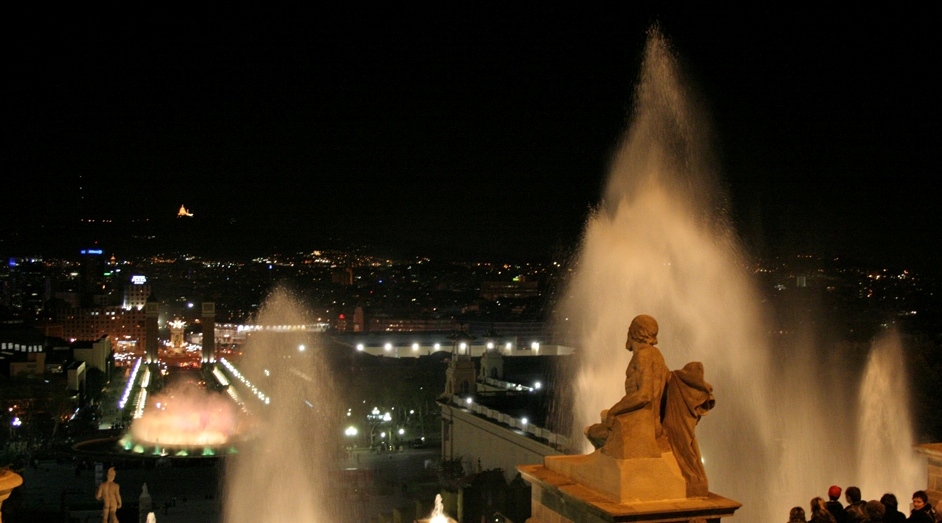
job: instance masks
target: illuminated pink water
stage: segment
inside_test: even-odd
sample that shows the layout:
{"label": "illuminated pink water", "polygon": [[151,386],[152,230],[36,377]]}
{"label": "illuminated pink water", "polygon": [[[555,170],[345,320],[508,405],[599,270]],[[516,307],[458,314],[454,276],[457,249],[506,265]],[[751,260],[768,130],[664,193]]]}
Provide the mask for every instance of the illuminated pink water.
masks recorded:
{"label": "illuminated pink water", "polygon": [[185,448],[219,447],[230,443],[241,431],[242,424],[237,407],[227,396],[205,391],[193,382],[184,381],[148,398],[148,404],[141,418],[133,422],[130,431],[135,442],[150,445]]}

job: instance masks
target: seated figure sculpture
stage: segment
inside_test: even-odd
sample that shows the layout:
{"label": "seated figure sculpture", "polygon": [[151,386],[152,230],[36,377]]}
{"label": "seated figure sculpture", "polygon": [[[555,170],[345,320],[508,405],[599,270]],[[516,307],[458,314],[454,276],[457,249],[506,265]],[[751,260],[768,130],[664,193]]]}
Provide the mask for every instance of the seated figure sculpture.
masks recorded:
{"label": "seated figure sculpture", "polygon": [[584,433],[597,450],[617,460],[660,457],[666,453],[672,453],[686,482],[686,497],[703,497],[708,495],[708,485],[695,435],[696,424],[715,404],[711,386],[704,380],[702,363],[690,362],[683,369],[671,372],[666,365],[660,351],[653,346],[657,344],[658,324],[652,316],[639,315],[631,322],[625,347],[633,354],[626,371],[625,394],[615,405],[601,412],[601,422],[587,427]]}

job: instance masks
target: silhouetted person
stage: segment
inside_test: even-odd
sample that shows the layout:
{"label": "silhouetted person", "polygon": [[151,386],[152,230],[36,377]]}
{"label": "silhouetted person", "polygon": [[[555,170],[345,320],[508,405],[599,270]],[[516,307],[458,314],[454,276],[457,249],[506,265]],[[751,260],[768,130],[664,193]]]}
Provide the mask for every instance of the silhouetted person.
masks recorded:
{"label": "silhouetted person", "polygon": [[116,474],[115,469],[112,467],[107,470],[107,480],[99,484],[96,493],[96,499],[104,502],[103,511],[103,523],[119,523],[116,515],[116,511],[121,508],[122,504],[119,485],[114,482]]}
{"label": "silhouetted person", "polygon": [[882,502],[875,500],[870,500],[865,502],[865,511],[868,518],[867,522],[874,523],[884,523],[885,507]]}
{"label": "silhouetted person", "polygon": [[828,495],[829,501],[826,502],[826,506],[828,510],[834,517],[837,523],[846,523],[848,519],[847,513],[839,500],[842,492],[841,486],[833,485],[828,490]]}
{"label": "silhouetted person", "polygon": [[915,491],[912,497],[913,508],[910,516],[906,522],[919,523],[935,523],[936,519],[935,511],[932,506],[925,491]]}
{"label": "silhouetted person", "polygon": [[788,523],[807,523],[807,520],[805,518],[805,512],[803,508],[799,506],[795,506],[790,511]]}
{"label": "silhouetted person", "polygon": [[845,492],[845,498],[848,504],[845,510],[848,516],[847,521],[849,523],[863,523],[868,520],[865,508],[865,502],[861,500],[861,492],[859,488],[855,486],[849,486]]}
{"label": "silhouetted person", "polygon": [[906,520],[906,516],[898,510],[898,501],[895,495],[891,493],[885,493],[880,500],[886,509],[885,514],[883,519],[884,523],[904,523]]}
{"label": "silhouetted person", "polygon": [[819,497],[815,497],[810,501],[811,517],[808,523],[837,523],[833,515],[828,511],[823,499]]}

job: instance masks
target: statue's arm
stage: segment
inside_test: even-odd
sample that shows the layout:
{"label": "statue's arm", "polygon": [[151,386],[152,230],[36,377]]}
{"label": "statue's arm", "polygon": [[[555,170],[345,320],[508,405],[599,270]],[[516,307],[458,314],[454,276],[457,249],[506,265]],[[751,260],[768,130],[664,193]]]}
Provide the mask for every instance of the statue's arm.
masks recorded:
{"label": "statue's arm", "polygon": [[608,418],[613,418],[619,415],[637,410],[645,406],[650,403],[652,399],[652,395],[647,391],[642,388],[634,393],[626,395],[608,410],[607,415]]}
{"label": "statue's arm", "polygon": [[622,414],[640,409],[650,404],[654,397],[651,381],[654,374],[653,363],[649,358],[645,358],[640,361],[637,372],[641,374],[640,378],[641,386],[636,390],[632,392],[626,392],[625,396],[609,409],[607,415],[609,419]]}
{"label": "statue's arm", "polygon": [[122,499],[120,493],[120,488],[116,483],[115,486],[115,490],[114,488],[117,504],[117,508],[121,509],[122,505]]}
{"label": "statue's arm", "polygon": [[97,487],[95,496],[96,500],[102,500],[103,496],[103,485],[101,482]]}

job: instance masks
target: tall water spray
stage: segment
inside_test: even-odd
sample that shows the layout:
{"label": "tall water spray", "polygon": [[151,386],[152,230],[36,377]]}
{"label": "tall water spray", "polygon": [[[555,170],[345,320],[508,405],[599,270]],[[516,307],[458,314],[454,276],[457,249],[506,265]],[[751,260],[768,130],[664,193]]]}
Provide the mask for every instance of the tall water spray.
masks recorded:
{"label": "tall water spray", "polygon": [[[718,402],[716,408],[700,422],[697,432],[712,491],[745,503],[736,516],[744,521],[781,521],[795,505],[807,506],[813,496],[824,495],[830,483],[867,485],[857,474],[854,410],[856,388],[843,383],[837,395],[828,394],[839,385],[830,382],[804,353],[813,351],[812,345],[773,347],[767,312],[726,215],[726,199],[715,173],[706,118],[689,93],[668,44],[657,29],[650,30],[630,124],[612,164],[602,202],[588,219],[573,273],[557,310],[556,322],[582,351],[573,385],[575,438],[583,439],[580,429],[598,421],[601,409],[609,407],[623,395],[624,372],[631,355],[623,349],[629,323],[636,314],[650,314],[660,322],[659,346],[670,368],[679,368],[689,361],[702,361]],[[911,451],[912,441],[897,441],[899,454]],[[884,492],[864,492],[865,498],[878,498]]]}
{"label": "tall water spray", "polygon": [[857,420],[858,446],[858,472],[861,478],[860,486],[863,492],[895,492],[905,508],[905,500],[916,490],[925,488],[926,461],[913,453],[903,452],[906,446],[915,441],[910,409],[901,407],[899,397],[907,397],[910,385],[905,372],[898,371],[906,367],[899,333],[893,328],[877,338],[868,357],[858,396]]}
{"label": "tall water spray", "polygon": [[330,367],[317,340],[309,333],[277,327],[310,323],[304,306],[282,288],[271,293],[262,307],[255,322],[272,328],[254,332],[246,343],[239,370],[271,401],[245,401],[257,420],[257,432],[251,443],[243,446],[239,455],[228,459],[225,475],[224,521],[228,523],[280,523],[288,521],[301,523],[342,520],[343,511],[329,473],[336,465],[340,448],[340,415]]}

